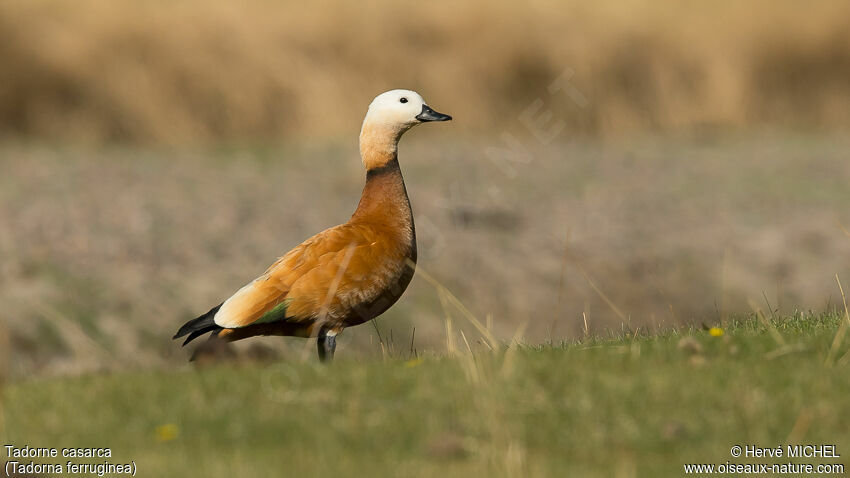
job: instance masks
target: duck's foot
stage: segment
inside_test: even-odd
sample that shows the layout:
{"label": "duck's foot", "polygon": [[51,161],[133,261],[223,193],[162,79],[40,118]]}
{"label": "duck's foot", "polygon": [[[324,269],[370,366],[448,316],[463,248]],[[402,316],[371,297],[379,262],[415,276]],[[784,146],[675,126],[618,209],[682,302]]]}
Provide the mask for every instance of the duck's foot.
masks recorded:
{"label": "duck's foot", "polygon": [[336,336],[338,332],[334,330],[322,329],[319,333],[317,343],[319,360],[323,362],[330,361],[333,359],[336,345]]}

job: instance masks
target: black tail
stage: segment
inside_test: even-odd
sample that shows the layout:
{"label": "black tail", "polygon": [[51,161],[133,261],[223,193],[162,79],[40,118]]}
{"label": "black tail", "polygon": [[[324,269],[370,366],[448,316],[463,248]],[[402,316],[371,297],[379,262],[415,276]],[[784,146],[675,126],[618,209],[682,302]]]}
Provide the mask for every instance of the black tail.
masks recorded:
{"label": "black tail", "polygon": [[183,343],[183,346],[198,337],[209,332],[218,332],[223,328],[215,324],[213,319],[215,315],[220,308],[222,304],[219,304],[206,313],[195,319],[190,320],[180,328],[173,338],[176,339],[188,334],[190,334]]}

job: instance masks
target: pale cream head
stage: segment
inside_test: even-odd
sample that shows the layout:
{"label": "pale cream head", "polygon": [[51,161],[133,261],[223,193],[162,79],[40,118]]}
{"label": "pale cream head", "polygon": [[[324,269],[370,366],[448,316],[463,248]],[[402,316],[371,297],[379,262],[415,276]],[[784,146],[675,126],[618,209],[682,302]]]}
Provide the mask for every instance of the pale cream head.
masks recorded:
{"label": "pale cream head", "polygon": [[414,126],[426,122],[451,120],[451,116],[436,112],[427,105],[422,97],[414,91],[398,89],[385,92],[377,96],[370,104],[361,129],[360,140],[361,155],[365,166],[369,169],[382,166],[396,154],[398,141],[403,134]]}

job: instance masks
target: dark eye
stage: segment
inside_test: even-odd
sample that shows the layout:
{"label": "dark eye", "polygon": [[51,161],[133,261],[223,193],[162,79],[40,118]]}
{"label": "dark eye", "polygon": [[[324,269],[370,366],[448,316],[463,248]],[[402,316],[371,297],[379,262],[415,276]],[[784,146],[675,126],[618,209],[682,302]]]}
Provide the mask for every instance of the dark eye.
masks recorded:
{"label": "dark eye", "polygon": [[408,101],[409,100],[405,97],[401,97],[399,101],[402,103],[407,103]]}

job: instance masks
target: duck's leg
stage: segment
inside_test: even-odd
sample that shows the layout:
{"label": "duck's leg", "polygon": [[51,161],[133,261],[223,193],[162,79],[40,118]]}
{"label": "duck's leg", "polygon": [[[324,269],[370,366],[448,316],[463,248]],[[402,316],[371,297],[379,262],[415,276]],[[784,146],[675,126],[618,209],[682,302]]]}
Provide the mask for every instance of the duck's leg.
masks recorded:
{"label": "duck's leg", "polygon": [[319,333],[317,343],[319,360],[323,362],[332,360],[334,355],[336,344],[336,336],[338,332],[335,330],[322,328]]}

